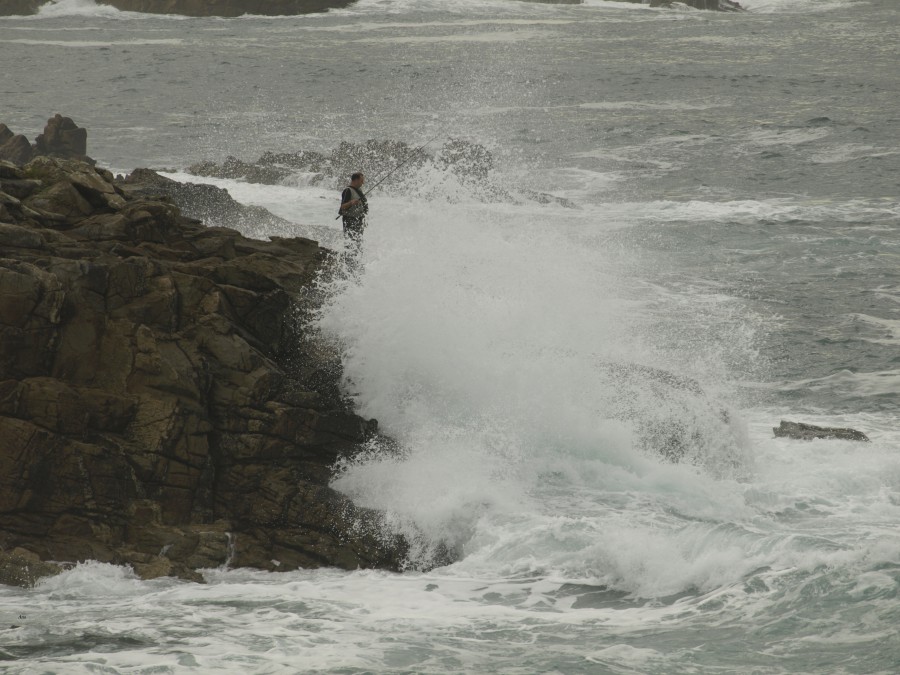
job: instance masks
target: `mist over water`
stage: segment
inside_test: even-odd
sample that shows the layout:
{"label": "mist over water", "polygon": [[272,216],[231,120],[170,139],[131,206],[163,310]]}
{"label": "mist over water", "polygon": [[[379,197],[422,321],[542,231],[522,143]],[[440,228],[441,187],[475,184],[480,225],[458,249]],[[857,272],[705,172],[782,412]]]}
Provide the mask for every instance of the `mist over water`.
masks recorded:
{"label": "mist over water", "polygon": [[[208,569],[206,586],[135,580],[128,570],[88,562],[31,590],[0,588],[0,655],[11,672],[634,672],[887,673],[897,669],[900,571],[900,435],[897,431],[899,117],[896,111],[897,5],[886,0],[746,0],[743,15],[667,10],[597,0],[576,6],[515,2],[365,0],[345,10],[307,17],[190,19],[121,13],[88,0],[62,0],[34,17],[3,19],[0,31],[4,123],[32,138],[57,110],[89,129],[89,153],[118,172],[150,164],[177,178],[221,184],[240,202],[264,206],[306,235],[342,245],[334,207],[345,175],[299,170],[276,186],[191,176],[186,169],[200,160],[255,159],[265,152],[334,151],[344,141],[426,143],[422,159],[372,193],[369,226],[357,271],[322,284],[327,300],[312,326],[342,350],[346,392],[393,442],[340,467],[333,485],[363,505],[385,510],[387,528],[410,536],[415,547],[405,574],[314,570],[281,574]],[[781,418],[862,429],[873,442],[776,440],[771,431]],[[491,154],[490,169],[448,164],[445,145],[454,139]],[[249,236],[291,235],[241,223]],[[432,569],[448,549],[456,561]]]}

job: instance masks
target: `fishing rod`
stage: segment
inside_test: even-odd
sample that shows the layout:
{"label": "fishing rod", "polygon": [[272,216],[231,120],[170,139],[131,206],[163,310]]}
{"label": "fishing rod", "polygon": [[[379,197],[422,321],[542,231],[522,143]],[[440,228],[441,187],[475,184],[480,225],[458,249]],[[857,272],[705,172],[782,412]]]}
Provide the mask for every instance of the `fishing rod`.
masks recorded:
{"label": "fishing rod", "polygon": [[[421,152],[426,147],[435,140],[442,135],[443,131],[430,139],[415,149],[402,161],[398,164],[383,177],[379,180],[370,188],[365,192],[360,191],[363,196],[366,197],[400,168]],[[343,214],[339,214],[335,220],[341,218]]]}
{"label": "fishing rod", "polygon": [[375,183],[369,190],[364,193],[366,196],[376,189],[376,188],[400,168],[414,157],[442,134],[439,134],[430,139],[410,153],[410,155],[396,166],[380,180]]}

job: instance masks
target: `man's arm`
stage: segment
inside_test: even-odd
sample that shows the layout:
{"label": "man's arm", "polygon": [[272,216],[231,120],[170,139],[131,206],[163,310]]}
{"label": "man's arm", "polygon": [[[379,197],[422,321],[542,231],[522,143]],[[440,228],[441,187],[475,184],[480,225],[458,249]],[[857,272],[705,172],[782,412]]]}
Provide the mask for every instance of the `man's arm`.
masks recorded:
{"label": "man's arm", "polygon": [[351,199],[352,194],[349,188],[345,188],[342,194],[342,202],[340,208],[341,212],[353,206],[361,200],[357,199]]}

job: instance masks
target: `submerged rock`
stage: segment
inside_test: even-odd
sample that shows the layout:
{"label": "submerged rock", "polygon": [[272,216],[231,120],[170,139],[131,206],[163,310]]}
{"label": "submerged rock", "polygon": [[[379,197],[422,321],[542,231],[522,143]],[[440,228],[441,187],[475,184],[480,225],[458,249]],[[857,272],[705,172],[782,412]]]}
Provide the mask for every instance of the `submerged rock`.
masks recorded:
{"label": "submerged rock", "polygon": [[863,433],[854,429],[848,428],[820,427],[809,424],[782,420],[778,427],[773,428],[774,436],[779,437],[784,437],[804,440],[821,439],[836,439],[869,442],[869,438]]}
{"label": "submerged rock", "polygon": [[[332,254],[311,239],[278,237],[263,242],[186,217],[171,200],[119,184],[109,172],[79,160],[40,156],[21,167],[0,161],[0,439],[0,551],[18,551],[16,560],[61,561],[93,560],[130,565],[144,578],[169,574],[197,581],[197,568],[231,565],[284,570],[316,566],[402,568],[408,547],[404,540],[383,532],[380,513],[361,508],[327,486],[336,460],[354,455],[377,431],[377,423],[356,416],[340,391],[340,356],[304,328],[302,318],[316,302],[314,279],[327,269]],[[23,569],[18,561],[0,563]]]}

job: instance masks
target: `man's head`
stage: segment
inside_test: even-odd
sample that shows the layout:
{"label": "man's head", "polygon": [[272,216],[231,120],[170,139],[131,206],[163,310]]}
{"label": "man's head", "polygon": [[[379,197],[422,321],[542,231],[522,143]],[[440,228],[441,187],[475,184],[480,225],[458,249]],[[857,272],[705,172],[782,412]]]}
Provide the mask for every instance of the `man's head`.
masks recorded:
{"label": "man's head", "polygon": [[355,188],[359,188],[364,184],[365,180],[364,174],[360,172],[356,172],[351,175],[351,181],[350,185]]}

